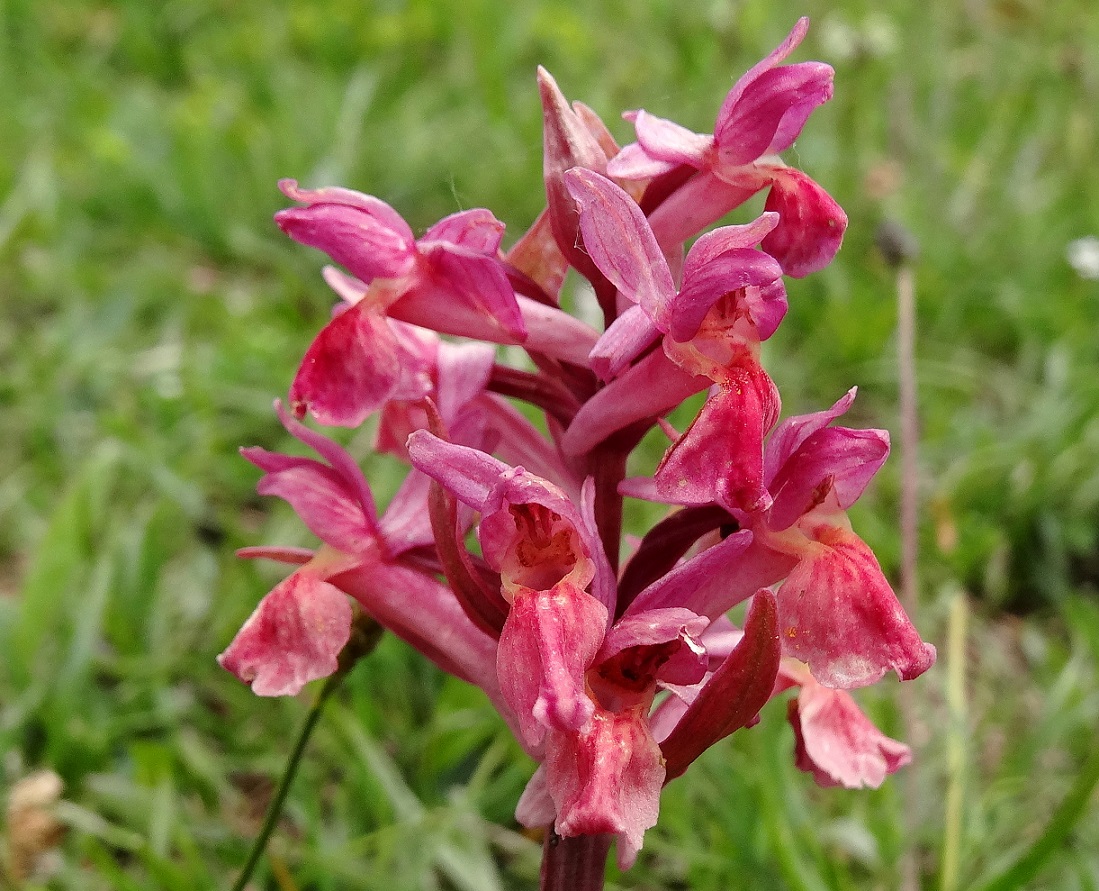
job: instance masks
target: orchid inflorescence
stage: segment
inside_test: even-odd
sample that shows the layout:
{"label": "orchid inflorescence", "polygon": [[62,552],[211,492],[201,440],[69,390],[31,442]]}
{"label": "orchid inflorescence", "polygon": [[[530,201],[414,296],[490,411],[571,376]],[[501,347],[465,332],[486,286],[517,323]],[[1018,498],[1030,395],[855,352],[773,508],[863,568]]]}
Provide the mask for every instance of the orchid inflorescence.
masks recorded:
{"label": "orchid inflorescence", "polygon": [[[333,674],[353,621],[352,602],[445,670],[481,688],[539,766],[517,805],[524,826],[551,826],[558,837],[615,834],[619,866],[630,867],[657,817],[660,789],[717,740],[753,723],[764,703],[791,688],[797,764],[823,785],[874,786],[911,759],[909,748],[877,730],[846,691],[876,682],[889,670],[908,680],[927,670],[936,656],[907,618],[869,547],[853,532],[846,514],[888,455],[888,433],[835,426],[855,398],[854,388],[827,410],[782,421],[777,387],[760,363],[761,342],[774,335],[788,307],[783,275],[801,277],[827,266],[840,246],[847,217],[821,186],[780,160],[813,109],[831,97],[833,70],[822,62],[779,64],[799,45],[809,24],[803,18],[780,46],[735,83],[720,109],[713,135],[701,135],[642,111],[628,112],[637,141],[621,149],[591,108],[568,103],[549,74],[540,69],[547,209],[509,251],[501,252],[503,224],[484,208],[454,213],[417,237],[395,210],[377,198],[340,188],[303,189],[290,179],[279,185],[300,206],[276,214],[277,225],[297,242],[321,249],[347,271],[327,267],[324,277],[342,301],[305,355],[279,416],[286,429],[319,457],[297,457],[249,447],[242,454],[264,472],[258,492],[284,497],[322,542],[318,549],[250,548],[243,553],[299,565],[265,597],[219,660],[261,696],[296,694],[308,681]],[[409,475],[381,516],[359,466],[341,446],[299,422],[307,414],[320,424],[356,427],[378,414],[377,449],[408,462]],[[569,267],[588,280],[605,322],[602,333],[561,309],[562,290]],[[672,507],[642,538],[623,541],[623,496]],[[652,475],[626,478],[627,459],[655,426],[671,439]],[[762,189],[769,189],[763,214],[751,222],[702,231]],[[705,403],[682,434],[664,419],[685,400],[705,390]],[[514,402],[537,408],[545,422],[537,426]],[[742,629],[726,614],[747,601]],[[480,553],[466,546],[475,527]]]}

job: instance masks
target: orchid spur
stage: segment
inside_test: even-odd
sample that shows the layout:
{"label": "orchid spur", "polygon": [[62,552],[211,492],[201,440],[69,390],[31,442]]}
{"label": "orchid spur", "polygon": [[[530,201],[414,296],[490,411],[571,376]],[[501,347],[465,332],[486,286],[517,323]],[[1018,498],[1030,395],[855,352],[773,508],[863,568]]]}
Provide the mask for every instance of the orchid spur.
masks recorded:
{"label": "orchid spur", "polygon": [[[299,205],[275,216],[289,237],[324,251],[336,264],[324,276],[341,301],[306,353],[279,416],[289,433],[323,460],[247,448],[245,456],[265,472],[258,490],[287,499],[322,544],[316,552],[271,548],[246,551],[299,566],[261,602],[220,660],[260,695],[286,695],[333,671],[352,619],[348,598],[445,670],[481,688],[538,767],[518,803],[517,820],[548,828],[542,888],[600,888],[608,837],[616,838],[619,867],[630,868],[657,819],[661,789],[718,740],[754,724],[768,700],[798,690],[787,711],[795,732],[797,765],[823,785],[876,786],[912,757],[907,747],[876,730],[848,692],[893,672],[906,681],[929,669],[935,657],[900,607],[877,561],[845,515],[889,454],[885,432],[833,426],[855,398],[853,389],[826,411],[780,419],[779,388],[763,365],[762,343],[778,333],[788,305],[783,276],[807,274],[827,264],[839,248],[847,218],[819,186],[777,159],[832,90],[832,69],[818,62],[780,66],[805,35],[802,19],[780,47],[742,78],[727,96],[711,138],[640,112],[630,114],[639,141],[622,149],[592,109],[567,101],[547,71],[538,72],[543,109],[545,210],[509,251],[501,251],[503,224],[487,209],[459,211],[418,237],[393,208],[376,198],[346,189],[281,187]],[[319,423],[355,427],[376,418],[376,447],[409,465],[405,484],[379,517],[369,486],[347,451],[299,421],[308,414]],[[589,281],[606,323],[601,333],[561,309],[580,297],[563,292],[569,267]],[[668,505],[667,516],[635,539],[624,539],[624,497]],[[758,219],[703,230],[756,191],[771,188]],[[664,417],[689,397],[706,392],[705,403],[682,434]],[[654,458],[641,440],[656,427],[671,438],[663,456],[629,479],[626,466]],[[726,614],[747,603],[742,629]]]}

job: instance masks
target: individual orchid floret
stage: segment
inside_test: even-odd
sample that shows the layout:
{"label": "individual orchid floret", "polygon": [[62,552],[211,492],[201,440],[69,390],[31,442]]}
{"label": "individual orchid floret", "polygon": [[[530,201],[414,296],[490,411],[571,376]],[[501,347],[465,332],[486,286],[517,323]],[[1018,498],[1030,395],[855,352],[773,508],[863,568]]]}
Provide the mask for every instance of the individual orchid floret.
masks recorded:
{"label": "individual orchid floret", "polygon": [[820,62],[779,65],[801,42],[808,28],[808,19],[802,17],[780,46],[737,81],[720,109],[712,136],[696,134],[674,123],[640,111],[627,115],[634,123],[638,141],[625,147],[608,165],[607,171],[612,177],[642,179],[675,175],[677,168],[697,171],[653,210],[650,219],[662,247],[670,256],[684,241],[762,189],[770,187],[765,210],[779,212],[780,224],[764,239],[763,249],[776,258],[787,275],[800,277],[825,267],[838,251],[848,219],[836,202],[803,172],[786,166],[777,156],[792,145],[813,109],[833,96],[833,68]]}
{"label": "individual orchid floret", "polygon": [[[669,268],[640,209],[624,191],[597,173],[576,168],[565,175],[565,183],[580,209],[580,226],[590,257],[624,297],[637,305],[620,316],[597,345],[595,355],[606,355],[605,342],[611,341],[618,355],[608,369],[611,373],[646,347],[655,335],[664,334],[664,354],[690,376],[687,385],[706,377],[715,384],[710,399],[690,429],[671,447],[655,477],[670,499],[682,503],[703,503],[715,500],[732,508],[757,511],[770,503],[763,486],[762,439],[778,419],[778,391],[758,361],[760,339],[774,332],[786,309],[786,300],[778,263],[754,247],[778,222],[772,213],[749,225],[724,227],[700,238],[685,260],[683,284],[677,291]],[[607,395],[589,401],[589,407],[634,389],[628,373],[602,391]],[[641,417],[661,412],[666,406],[646,403],[646,394],[636,394],[631,401]],[[584,430],[587,418],[577,418],[573,440]]]}
{"label": "individual orchid floret", "polygon": [[375,619],[417,647],[446,670],[482,687],[505,715],[511,715],[501,698],[495,671],[495,641],[471,624],[450,592],[406,558],[433,542],[426,509],[427,481],[421,474],[411,474],[382,517],[377,516],[369,487],[352,458],[337,444],[297,422],[276,402],[281,421],[290,433],[317,452],[323,460],[285,455],[254,447],[242,451],[246,458],[266,472],[258,487],[259,493],[284,497],[323,543],[313,556],[304,555],[304,565],[266,596],[218,661],[262,695],[295,695],[305,683],[335,672],[337,655],[349,637],[352,615],[349,594]]}
{"label": "individual orchid floret", "polygon": [[[750,586],[773,585],[785,579],[778,591],[778,614],[784,654],[808,663],[814,677],[829,688],[854,688],[874,683],[892,669],[904,680],[919,676],[935,662],[935,647],[922,641],[898,601],[870,548],[853,532],[845,511],[855,502],[889,453],[888,433],[880,430],[858,430],[828,426],[849,408],[856,394],[853,389],[827,411],[786,419],[768,440],[764,456],[764,484],[773,502],[768,509],[756,511],[732,510],[728,519],[752,534],[750,545],[714,566],[714,585],[720,585],[723,596],[709,603],[708,610],[727,610],[754,592]],[[669,501],[667,488],[646,480],[626,480],[619,488],[624,494]],[[662,601],[643,591],[637,603],[650,606]]]}
{"label": "individual orchid floret", "polygon": [[448,443],[423,430],[409,437],[408,450],[413,464],[444,486],[457,499],[481,513],[479,537],[486,562],[501,575],[501,593],[510,604],[499,641],[498,667],[502,689],[517,716],[527,745],[539,746],[549,728],[577,731],[589,721],[594,707],[584,691],[584,676],[603,640],[613,602],[613,578],[589,514],[586,518],[558,487],[519,468],[512,468],[477,450]]}

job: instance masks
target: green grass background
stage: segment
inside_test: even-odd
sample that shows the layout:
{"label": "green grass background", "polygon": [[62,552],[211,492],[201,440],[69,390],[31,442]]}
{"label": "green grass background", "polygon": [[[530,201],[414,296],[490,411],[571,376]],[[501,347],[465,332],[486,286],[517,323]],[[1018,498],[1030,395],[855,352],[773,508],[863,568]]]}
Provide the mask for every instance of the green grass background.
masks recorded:
{"label": "green grass background", "polygon": [[[608,870],[608,887],[643,889],[897,889],[906,857],[926,888],[977,888],[1005,873],[1060,815],[1033,877],[1010,872],[997,888],[1099,889],[1099,809],[1087,786],[1099,717],[1099,375],[1099,284],[1079,278],[1064,260],[1067,242],[1099,230],[1099,21],[1089,0],[973,0],[963,3],[610,0],[596,4],[331,0],[325,3],[0,0],[0,790],[38,766],[64,777],[66,834],[50,889],[226,889],[243,857],[310,699],[258,700],[213,662],[279,571],[234,559],[237,546],[311,543],[286,506],[254,496],[255,470],[235,454],[238,445],[287,445],[271,409],[332,302],[319,276],[320,255],[291,244],[272,225],[279,177],[359,188],[392,202],[418,230],[457,208],[490,206],[517,236],[542,207],[540,117],[533,71],[539,62],[629,141],[619,111],[640,106],[706,131],[731,81],[773,47],[802,13],[814,21],[798,59],[820,58],[836,66],[836,98],[816,113],[788,157],[830,189],[852,218],[842,254],[826,272],[790,284],[791,312],[765,357],[789,413],[819,409],[859,383],[855,422],[897,429],[893,277],[872,243],[879,222],[897,219],[917,236],[923,497],[921,630],[940,647],[940,664],[912,686],[916,764],[877,791],[820,790],[791,766],[792,739],[779,703],[767,708],[761,725],[715,747],[663,796],[661,818],[633,871]],[[256,889],[534,889],[539,847],[516,831],[512,808],[532,768],[483,699],[389,638],[328,705]],[[853,517],[890,572],[897,566],[897,460],[892,460]],[[884,727],[899,735],[898,686],[888,682],[858,698]],[[368,434],[348,440],[382,494],[396,488],[396,467],[367,456]],[[1079,808],[1056,810],[1075,791]]]}

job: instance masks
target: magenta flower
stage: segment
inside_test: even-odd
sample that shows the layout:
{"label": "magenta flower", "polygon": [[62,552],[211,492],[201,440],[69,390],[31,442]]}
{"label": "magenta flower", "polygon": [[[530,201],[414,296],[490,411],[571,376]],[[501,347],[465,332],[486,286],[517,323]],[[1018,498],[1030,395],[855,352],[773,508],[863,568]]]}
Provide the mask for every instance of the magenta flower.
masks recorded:
{"label": "magenta flower", "polygon": [[626,115],[634,122],[638,141],[626,147],[607,165],[608,174],[625,179],[678,178],[677,169],[688,168],[698,171],[654,209],[651,221],[661,245],[670,250],[762,189],[770,187],[765,209],[779,213],[780,223],[764,240],[763,249],[780,261],[785,274],[800,277],[826,267],[838,250],[848,221],[844,212],[822,188],[802,172],[786,166],[777,156],[792,145],[812,111],[833,96],[833,68],[823,63],[813,62],[779,65],[802,41],[808,28],[808,18],[801,18],[782,44],[735,83],[720,109],[712,137],[694,133],[670,121],[639,111]]}
{"label": "magenta flower", "polygon": [[[543,108],[545,209],[508,252],[501,252],[502,224],[486,209],[456,212],[416,237],[406,222],[381,200],[344,189],[301,190],[289,179],[282,191],[305,206],[279,212],[277,222],[293,239],[323,250],[346,271],[326,268],[325,279],[342,301],[306,353],[289,392],[294,415],[355,427],[377,412],[375,448],[410,466],[403,485],[380,517],[367,482],[347,452],[278,408],[283,425],[319,458],[245,448],[244,455],[264,472],[258,490],[286,499],[321,542],[316,551],[257,547],[244,552],[297,565],[262,601],[219,660],[260,695],[285,695],[335,671],[352,622],[352,601],[444,670],[482,688],[537,766],[515,813],[523,825],[548,827],[543,888],[600,889],[608,835],[616,838],[619,867],[629,868],[658,818],[661,789],[718,740],[752,725],[768,700],[798,689],[787,710],[794,731],[796,764],[823,785],[875,786],[912,758],[908,748],[875,729],[848,692],[894,671],[905,681],[928,669],[936,657],[900,607],[870,547],[853,532],[847,513],[889,454],[886,432],[834,426],[854,398],[854,389],[826,411],[780,420],[779,389],[762,362],[762,343],[777,333],[788,307],[783,275],[803,275],[827,264],[838,248],[847,218],[820,187],[779,160],[816,106],[831,96],[831,68],[819,63],[780,64],[806,33],[803,19],[779,48],[744,76],[727,96],[712,136],[697,135],[640,111],[631,115],[639,141],[621,150],[595,111],[568,101],[544,69],[537,76]],[[637,539],[623,539],[624,495],[670,505],[669,513]],[[569,291],[568,269],[588,279],[605,323],[600,333],[561,309],[586,299]],[[702,230],[762,188],[770,188],[765,212],[752,222]],[[637,446],[657,426],[671,440],[661,459],[624,475],[648,454]],[[686,399],[705,392],[705,401],[682,434],[663,419]],[[747,602],[743,630],[725,614]]]}

